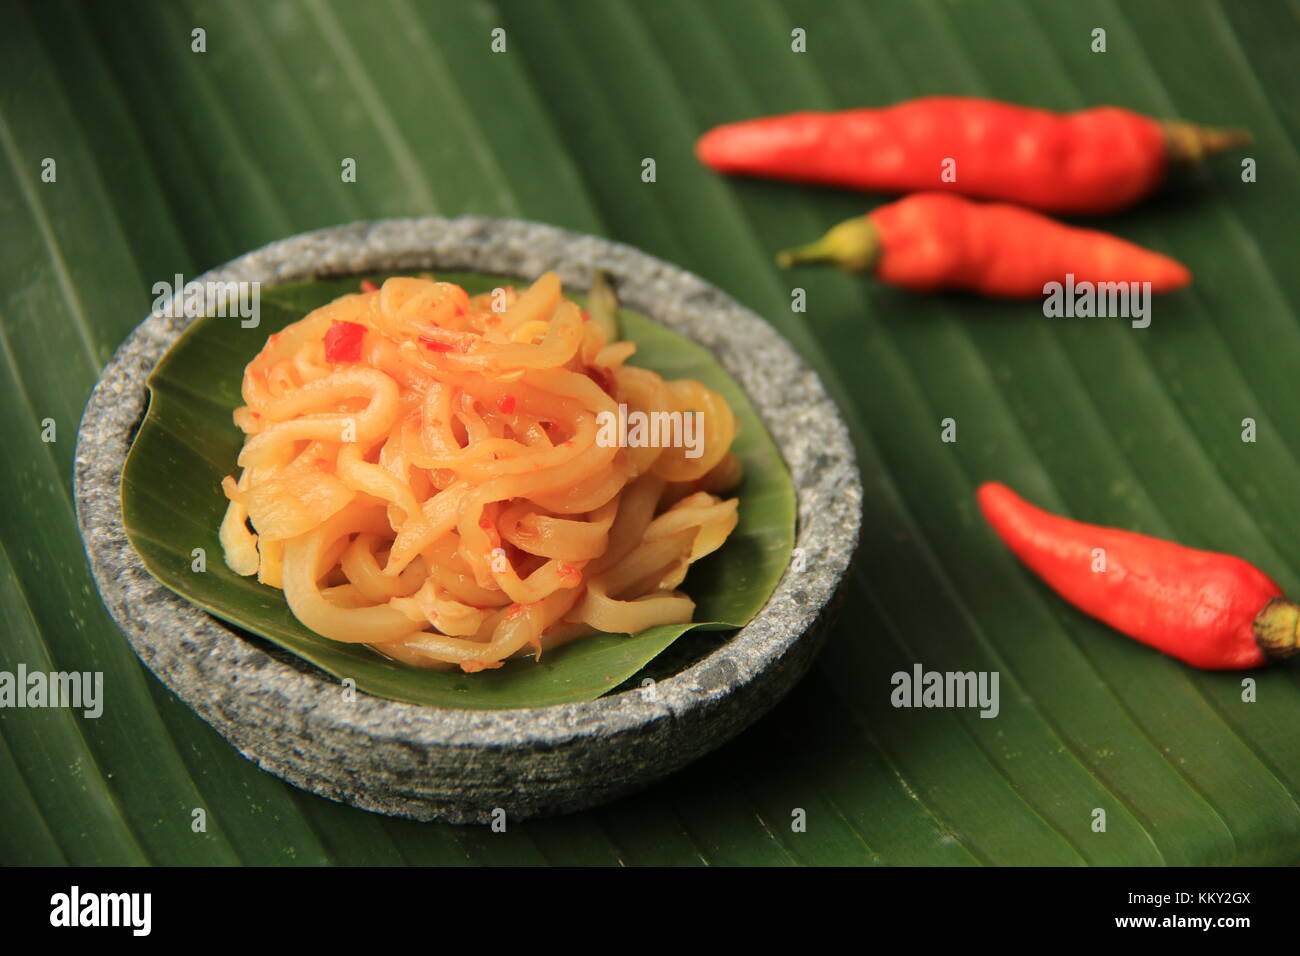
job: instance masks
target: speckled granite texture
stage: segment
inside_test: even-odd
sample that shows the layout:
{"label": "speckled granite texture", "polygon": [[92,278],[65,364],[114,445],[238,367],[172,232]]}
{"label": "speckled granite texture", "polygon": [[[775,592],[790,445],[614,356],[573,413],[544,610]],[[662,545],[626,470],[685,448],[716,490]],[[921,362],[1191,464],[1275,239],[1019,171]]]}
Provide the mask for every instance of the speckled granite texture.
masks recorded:
{"label": "speckled granite texture", "polygon": [[713,654],[647,693],[635,690],[580,704],[489,712],[422,707],[360,695],[349,703],[336,682],[310,665],[246,639],[160,584],[147,572],[123,532],[119,484],[131,434],[147,402],[145,378],[192,319],[151,315],[128,337],[106,368],[83,414],[76,455],[76,503],[87,552],[104,601],[141,658],[166,685],[257,765],[306,790],[376,812],[427,820],[486,822],[498,807],[511,819],[580,810],[646,786],[729,740],[773,706],[805,672],[818,648],[857,543],[863,493],[847,431],[819,379],[768,324],[695,276],[623,245],[534,223],[476,218],[366,222],[309,233],[268,245],[202,277],[200,281],[284,281],[402,269],[464,270],[531,278],[554,268],[570,289],[586,289],[594,267],[614,275],[623,302],[708,347],[748,393],[791,469],[798,492],[798,534],[803,570],[787,572],[761,614]]}

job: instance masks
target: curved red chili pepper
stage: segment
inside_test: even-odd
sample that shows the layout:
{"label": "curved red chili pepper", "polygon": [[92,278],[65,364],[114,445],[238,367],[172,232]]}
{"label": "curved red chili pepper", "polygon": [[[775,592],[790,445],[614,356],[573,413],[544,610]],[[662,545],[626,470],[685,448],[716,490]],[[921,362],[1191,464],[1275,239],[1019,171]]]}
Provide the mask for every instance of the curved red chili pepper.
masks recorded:
{"label": "curved red chili pepper", "polygon": [[1065,114],[978,98],[928,97],[886,107],[830,112],[802,112],[725,124],[705,133],[695,146],[698,158],[716,171],[890,193],[943,190],[980,198],[1004,200],[1060,213],[1098,214],[1124,208],[1157,189],[1175,163],[1195,164],[1205,155],[1250,143],[1248,132],[1207,128],[1179,121],[1158,121],[1125,109],[1103,106]]}
{"label": "curved red chili pepper", "polygon": [[1000,297],[1033,297],[1043,295],[1046,282],[1063,282],[1070,273],[1076,282],[1151,282],[1151,292],[1165,292],[1186,286],[1191,280],[1191,272],[1176,260],[1099,231],[1066,226],[1035,212],[1004,204],[981,204],[943,193],[922,193],[906,197],[836,226],[817,242],[778,254],[781,266],[829,260],[851,271],[871,271],[887,283],[915,291],[964,290]]}
{"label": "curved red chili pepper", "polygon": [[985,483],[977,492],[978,503],[990,525],[1017,557],[1071,604],[1123,633],[1200,669],[1244,669],[1292,656],[1300,642],[1300,606],[1286,600],[1277,584],[1252,564],[1234,556],[1197,550],[1132,532],[1081,523],[1037,509],[1000,483]]}

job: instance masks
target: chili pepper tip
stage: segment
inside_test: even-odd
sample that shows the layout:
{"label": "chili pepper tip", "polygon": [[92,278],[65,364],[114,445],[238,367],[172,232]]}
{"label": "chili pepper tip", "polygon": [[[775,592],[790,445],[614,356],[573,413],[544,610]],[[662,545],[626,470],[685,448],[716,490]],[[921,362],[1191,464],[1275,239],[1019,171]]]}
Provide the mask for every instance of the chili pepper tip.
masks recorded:
{"label": "chili pepper tip", "polygon": [[1202,126],[1182,121],[1168,121],[1163,124],[1169,159],[1186,163],[1197,163],[1207,156],[1250,145],[1253,141],[1253,136],[1248,130],[1236,128],[1218,128]]}
{"label": "chili pepper tip", "polygon": [[1300,605],[1279,596],[1271,600],[1261,609],[1254,619],[1253,628],[1256,640],[1267,660],[1282,660],[1295,655],[1300,648]]}
{"label": "chili pepper tip", "polygon": [[777,265],[782,268],[803,264],[830,262],[848,271],[866,272],[873,268],[880,254],[880,247],[875,226],[865,217],[856,217],[836,225],[819,239],[809,244],[779,252],[776,257]]}

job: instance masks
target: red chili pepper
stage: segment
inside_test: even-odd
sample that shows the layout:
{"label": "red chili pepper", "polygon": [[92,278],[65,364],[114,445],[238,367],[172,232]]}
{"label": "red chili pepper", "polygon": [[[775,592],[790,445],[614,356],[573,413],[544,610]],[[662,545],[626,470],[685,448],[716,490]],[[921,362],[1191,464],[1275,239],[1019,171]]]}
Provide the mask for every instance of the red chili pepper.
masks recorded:
{"label": "red chili pepper", "polygon": [[1009,205],[976,203],[955,196],[931,192],[909,196],[839,225],[813,244],[779,253],[776,261],[783,266],[829,260],[850,271],[874,272],[881,281],[915,291],[966,290],[991,296],[1017,298],[1042,296],[1048,282],[1063,282],[1070,273],[1076,282],[1151,282],[1151,292],[1172,291],[1191,282],[1191,272],[1179,262],[1103,232],[1067,226],[1032,211]]}
{"label": "red chili pepper", "polygon": [[1207,128],[1180,121],[1158,121],[1121,108],[1105,106],[1065,114],[978,98],[928,97],[886,107],[830,112],[802,112],[726,124],[707,132],[696,145],[698,159],[717,171],[891,193],[941,189],[976,197],[1005,200],[1050,211],[1089,214],[1109,212],[1126,207],[1159,187],[1173,165],[1195,165],[1206,155],[1248,144],[1251,138],[1245,131]]}
{"label": "red chili pepper", "polygon": [[354,362],[360,358],[363,340],[367,330],[364,325],[343,321],[335,321],[324,335],[325,358],[331,363]]}
{"label": "red chili pepper", "polygon": [[370,293],[378,290],[378,286],[370,279],[362,279],[360,283],[360,290],[364,293]]}
{"label": "red chili pepper", "polygon": [[1235,556],[1197,550],[1132,532],[1081,523],[1048,513],[1029,504],[1004,485],[986,482],[976,496],[985,517],[1006,545],[1034,572],[1071,604],[1123,633],[1200,669],[1239,669],[1255,667],[1295,655],[1300,638],[1300,606],[1283,598],[1281,589],[1263,571]]}
{"label": "red chili pepper", "polygon": [[419,340],[428,350],[436,352],[444,353],[452,351],[454,347],[451,343],[436,340],[422,335]]}
{"label": "red chili pepper", "polygon": [[507,394],[498,401],[498,408],[501,413],[506,415],[510,414],[515,410],[516,404],[516,397],[512,394]]}

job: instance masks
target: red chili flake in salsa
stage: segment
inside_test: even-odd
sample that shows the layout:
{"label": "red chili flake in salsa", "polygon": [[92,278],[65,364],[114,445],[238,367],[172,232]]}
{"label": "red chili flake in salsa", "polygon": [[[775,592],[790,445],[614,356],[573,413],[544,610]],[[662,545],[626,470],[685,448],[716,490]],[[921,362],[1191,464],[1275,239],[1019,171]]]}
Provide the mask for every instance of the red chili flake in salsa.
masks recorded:
{"label": "red chili flake in salsa", "polygon": [[488,516],[484,515],[480,517],[479,524],[480,528],[485,529],[490,529],[494,526],[492,521]]}
{"label": "red chili flake in salsa", "polygon": [[360,288],[362,292],[367,293],[377,291],[378,287],[371,279],[362,279],[360,283]]}
{"label": "red chili flake in salsa", "polygon": [[427,337],[421,336],[420,341],[428,349],[435,352],[444,353],[452,351],[453,346],[449,343],[438,341]]}
{"label": "red chili flake in salsa", "polygon": [[356,323],[336,320],[324,336],[325,356],[330,363],[355,362],[360,358],[362,344],[366,331],[366,327]]}
{"label": "red chili flake in salsa", "polygon": [[498,408],[502,414],[510,414],[516,409],[516,397],[511,394],[507,394],[500,399],[498,403]]}
{"label": "red chili flake in salsa", "polygon": [[614,397],[616,388],[616,381],[613,375],[606,369],[594,367],[587,367],[586,372],[587,376],[594,382],[609,396]]}
{"label": "red chili flake in salsa", "polygon": [[592,319],[589,313],[585,308],[580,311],[582,322],[588,322]]}

